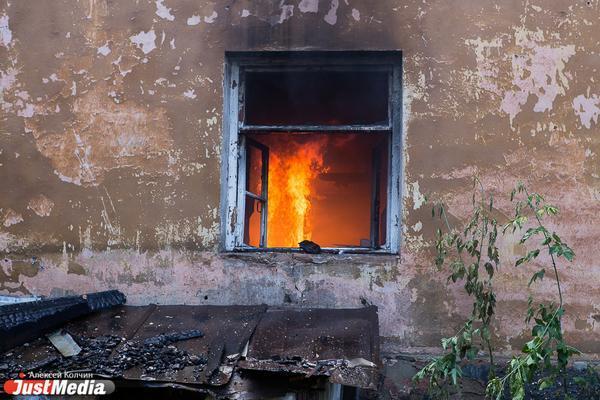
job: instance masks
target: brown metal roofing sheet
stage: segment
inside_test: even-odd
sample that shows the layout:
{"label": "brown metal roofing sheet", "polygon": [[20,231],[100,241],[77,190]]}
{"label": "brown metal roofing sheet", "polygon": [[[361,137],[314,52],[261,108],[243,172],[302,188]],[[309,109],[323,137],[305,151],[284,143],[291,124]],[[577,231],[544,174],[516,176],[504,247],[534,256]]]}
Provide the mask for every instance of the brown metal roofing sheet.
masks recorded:
{"label": "brown metal roofing sheet", "polygon": [[264,359],[292,357],[300,357],[305,360],[314,361],[318,360],[363,358],[377,364],[379,359],[379,341],[377,308],[372,306],[359,309],[269,309],[260,321],[249,347],[248,357],[260,360]]}
{"label": "brown metal roofing sheet", "polygon": [[[252,306],[121,306],[71,321],[63,327],[74,336],[88,353],[81,357],[62,358],[45,338],[37,339],[28,345],[15,348],[10,356],[2,357],[11,364],[0,375],[33,370],[48,371],[84,369],[106,376],[118,377],[122,375],[125,379],[197,385],[223,386],[230,381],[235,368],[279,374],[298,374],[306,376],[326,376],[333,382],[373,389],[376,382],[377,367],[369,362],[380,365],[377,307],[357,309],[267,309],[266,305]],[[196,330],[202,331],[203,336],[150,347],[143,344],[145,340],[167,334],[192,333]],[[124,355],[135,359],[131,366],[122,364]],[[239,356],[248,343],[247,357]],[[196,363],[188,362],[195,357]]]}

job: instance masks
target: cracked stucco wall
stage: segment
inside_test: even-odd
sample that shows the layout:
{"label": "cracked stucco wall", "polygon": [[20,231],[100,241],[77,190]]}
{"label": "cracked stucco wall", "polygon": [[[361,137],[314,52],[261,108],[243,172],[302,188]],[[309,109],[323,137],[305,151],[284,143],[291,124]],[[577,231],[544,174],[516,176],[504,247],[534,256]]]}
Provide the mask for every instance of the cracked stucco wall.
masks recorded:
{"label": "cracked stucco wall", "polygon": [[[496,197],[498,212],[509,213],[506,195],[519,178],[561,206],[562,214],[554,226],[577,250],[576,262],[563,271],[569,317],[565,323],[570,340],[588,354],[600,355],[599,227],[600,169],[599,1],[411,1],[323,0],[237,1],[123,0],[63,0],[27,2],[0,0],[0,294],[53,295],[116,288],[126,292],[130,303],[252,304],[259,303],[331,307],[359,307],[365,300],[380,307],[381,332],[390,348],[413,351],[437,347],[440,336],[451,332],[470,305],[458,286],[447,288],[444,279],[436,275],[429,246],[434,229],[425,195],[445,199],[455,219],[465,218],[469,210],[471,178],[475,172]],[[218,253],[223,60],[226,50],[343,50],[402,50],[404,59],[404,155],[403,242],[401,256],[226,255]],[[525,309],[527,279],[533,269],[515,269],[506,263],[498,276],[499,310],[498,338],[506,350],[518,348],[524,334],[518,312]],[[553,288],[547,280],[534,289],[538,296],[549,296]],[[504,244],[504,255],[517,257],[525,249]]]}

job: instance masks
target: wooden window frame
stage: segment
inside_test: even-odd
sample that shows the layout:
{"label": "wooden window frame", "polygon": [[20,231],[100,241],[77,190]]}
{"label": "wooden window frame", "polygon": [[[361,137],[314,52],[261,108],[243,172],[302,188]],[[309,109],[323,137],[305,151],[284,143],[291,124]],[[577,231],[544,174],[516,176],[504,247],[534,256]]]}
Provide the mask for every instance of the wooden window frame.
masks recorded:
{"label": "wooden window frame", "polygon": [[261,248],[265,248],[267,243],[267,227],[268,205],[268,179],[269,157],[269,148],[253,139],[245,138],[246,147],[251,146],[259,150],[261,155],[261,174],[260,178],[261,184],[261,193],[259,194],[251,192],[248,187],[248,175],[249,171],[248,166],[248,157],[245,156],[246,160],[245,165],[246,167],[245,174],[246,172],[245,197],[250,197],[259,202],[261,206],[261,212],[259,247]]}
{"label": "wooden window frame", "polygon": [[[353,132],[366,134],[384,131],[390,133],[388,158],[387,193],[386,243],[378,249],[370,249],[362,247],[324,248],[323,252],[342,253],[369,253],[399,254],[401,242],[401,212],[403,156],[402,118],[403,114],[402,99],[402,61],[401,53],[397,51],[325,52],[227,52],[225,57],[224,84],[223,141],[221,200],[221,230],[223,251],[284,251],[289,252],[300,251],[295,248],[250,247],[244,244],[244,221],[246,190],[246,137],[243,133],[258,132],[289,132],[293,131],[314,132]],[[388,123],[383,125],[300,125],[280,126],[254,125],[248,126],[243,123],[244,90],[243,75],[246,71],[317,70],[342,70],[387,71],[389,76]],[[261,234],[261,244],[266,245],[266,207],[262,216],[265,235]],[[266,200],[263,205],[269,206]]]}

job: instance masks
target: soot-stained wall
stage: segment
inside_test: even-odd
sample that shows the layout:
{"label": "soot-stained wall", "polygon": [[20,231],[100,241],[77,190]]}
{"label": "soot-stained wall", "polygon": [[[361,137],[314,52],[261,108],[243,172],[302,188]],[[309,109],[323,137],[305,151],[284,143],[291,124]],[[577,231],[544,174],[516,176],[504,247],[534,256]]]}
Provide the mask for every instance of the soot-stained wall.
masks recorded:
{"label": "soot-stained wall", "polygon": [[[564,324],[571,342],[589,355],[600,354],[600,272],[599,261],[600,163],[599,0],[424,1],[308,0],[258,1],[105,0],[1,1],[0,11],[0,294],[58,295],[116,288],[127,294],[129,303],[258,304],[330,307],[361,307],[361,298],[380,307],[381,333],[388,349],[411,351],[436,347],[441,336],[450,333],[470,309],[470,300],[434,270],[431,247],[435,226],[424,196],[445,200],[455,221],[466,218],[470,210],[472,177],[475,173],[495,196],[498,214],[510,215],[509,192],[519,178],[560,206],[563,213],[551,227],[561,232],[577,253],[574,264],[561,267],[568,316]],[[268,254],[241,255],[220,253],[219,205],[222,126],[224,53],[238,50],[401,50],[403,54],[403,132],[402,249],[399,256]],[[515,269],[510,263],[527,250],[505,237],[500,244],[505,260],[497,275],[499,305],[496,335],[505,350],[516,349],[527,331],[521,322],[526,303],[528,278],[536,266]],[[530,291],[547,299],[555,288],[547,279]]]}

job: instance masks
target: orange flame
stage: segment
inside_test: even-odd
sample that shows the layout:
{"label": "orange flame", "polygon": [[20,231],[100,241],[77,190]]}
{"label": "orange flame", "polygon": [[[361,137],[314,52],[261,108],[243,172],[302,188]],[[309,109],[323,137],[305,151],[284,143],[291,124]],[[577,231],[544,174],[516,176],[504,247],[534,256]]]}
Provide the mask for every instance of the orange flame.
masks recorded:
{"label": "orange flame", "polygon": [[313,192],[313,182],[323,170],[323,151],[326,144],[326,137],[322,139],[301,144],[288,142],[286,148],[271,152],[270,156],[268,194],[269,203],[267,220],[268,228],[267,242],[269,247],[297,247],[302,240],[312,240],[312,227],[310,222],[311,202],[315,196]]}

